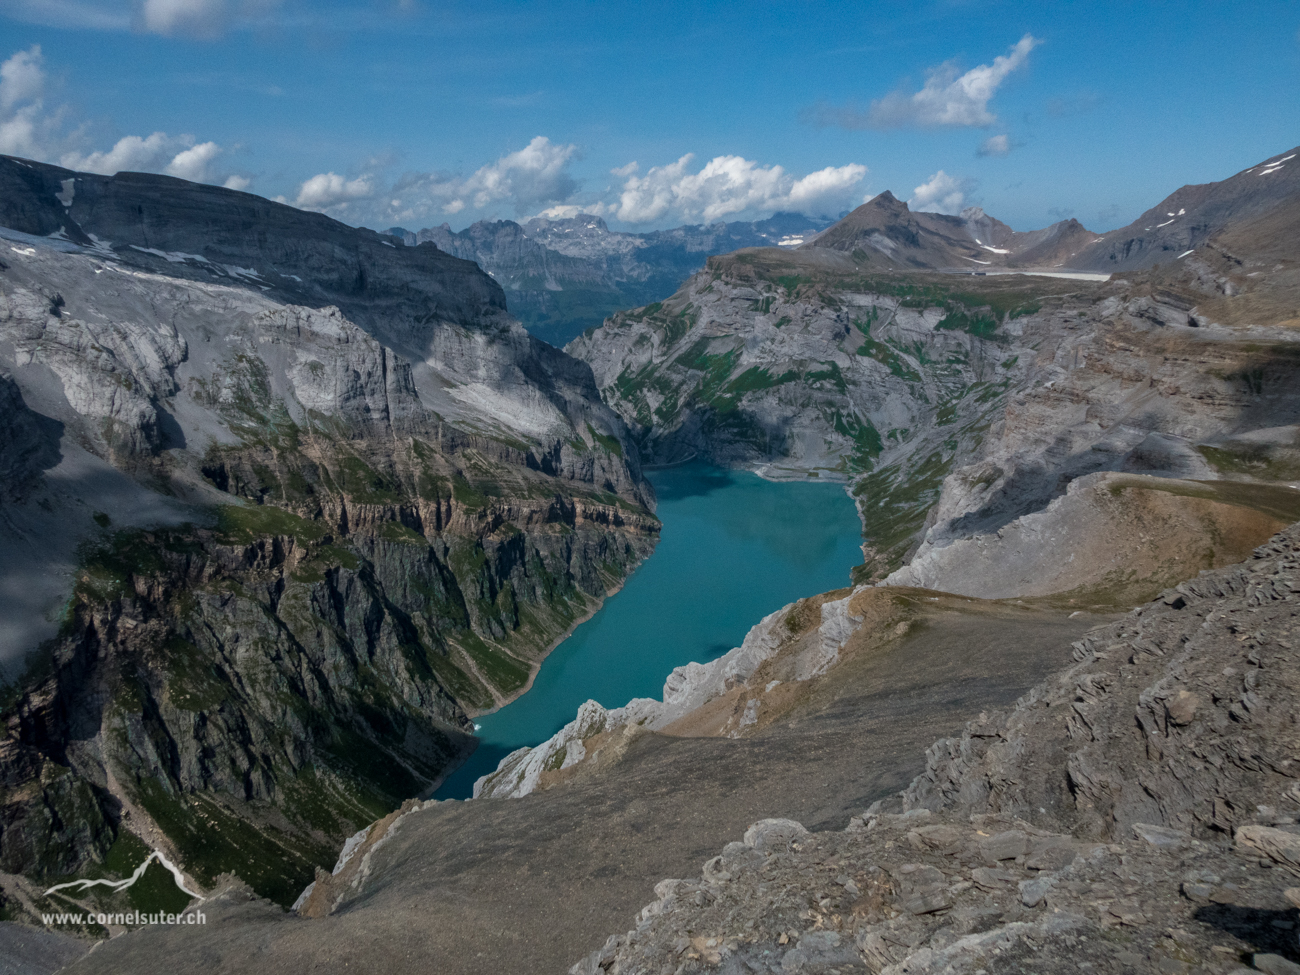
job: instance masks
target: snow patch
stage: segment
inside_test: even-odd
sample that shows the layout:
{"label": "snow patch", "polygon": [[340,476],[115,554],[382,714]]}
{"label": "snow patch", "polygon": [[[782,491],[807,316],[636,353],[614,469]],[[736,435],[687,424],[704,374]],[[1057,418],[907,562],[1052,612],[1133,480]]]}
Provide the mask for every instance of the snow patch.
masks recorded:
{"label": "snow patch", "polygon": [[75,197],[75,178],[61,180],[61,192],[55,194],[55,198],[66,208],[71,206]]}
{"label": "snow patch", "polygon": [[474,382],[448,390],[450,396],[465,406],[500,423],[505,427],[535,438],[544,438],[554,431],[565,428],[568,423],[557,409],[547,401],[540,399],[530,404],[522,402],[485,383]]}
{"label": "snow patch", "polygon": [[146,248],[135,245],[130,245],[132,249],[165,259],[170,263],[184,263],[192,260],[204,263],[210,263],[202,255],[179,252],[167,252],[154,248]]}
{"label": "snow patch", "polygon": [[1172,219],[1156,225],[1156,229],[1164,227],[1174,222],[1174,220]]}
{"label": "snow patch", "polygon": [[1194,249],[1190,249],[1177,256],[1176,260],[1177,259],[1181,259],[1193,253],[1194,253]]}
{"label": "snow patch", "polygon": [[1004,255],[1010,253],[1010,250],[1006,249],[1001,249],[986,245],[981,244],[982,248],[993,253]]}

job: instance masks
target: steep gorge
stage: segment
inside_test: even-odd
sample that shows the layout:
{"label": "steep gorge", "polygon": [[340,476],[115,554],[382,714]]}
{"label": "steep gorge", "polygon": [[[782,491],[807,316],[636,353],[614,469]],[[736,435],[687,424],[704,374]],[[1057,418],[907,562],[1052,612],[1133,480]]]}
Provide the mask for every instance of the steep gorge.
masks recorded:
{"label": "steep gorge", "polygon": [[[174,857],[201,886],[232,870],[287,905],[356,829],[435,785],[472,745],[470,716],[523,692],[544,654],[652,551],[659,527],[635,451],[582,365],[530,337],[505,314],[501,290],[472,264],[230,191],[129,174],[108,179],[2,158],[8,248],[0,268],[0,347],[5,375],[4,508],[6,680],[0,755],[0,870],[40,884],[96,872],[139,838]],[[19,878],[5,884],[13,905],[40,897]]]}

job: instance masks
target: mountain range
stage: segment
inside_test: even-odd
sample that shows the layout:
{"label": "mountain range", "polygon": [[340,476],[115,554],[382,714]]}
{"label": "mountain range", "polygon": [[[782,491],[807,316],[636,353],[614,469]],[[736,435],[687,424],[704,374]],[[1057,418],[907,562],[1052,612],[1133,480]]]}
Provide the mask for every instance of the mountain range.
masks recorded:
{"label": "mountain range", "polygon": [[415,232],[395,227],[386,232],[410,245],[431,241],[448,254],[476,262],[504,288],[509,309],[532,333],[559,347],[617,310],[644,304],[672,293],[712,255],[745,247],[796,246],[827,226],[828,220],[789,213],[778,213],[764,220],[688,226],[639,234],[610,231],[603,218],[586,214],[560,219],[534,218],[521,225],[513,221],[481,221],[454,233],[447,224]]}
{"label": "mountain range", "polygon": [[804,249],[828,249],[848,253],[874,268],[893,270],[918,269],[977,272],[982,269],[1058,270],[1108,273],[1141,269],[1180,259],[1220,235],[1231,233],[1233,241],[1257,254],[1270,247],[1287,250],[1296,232],[1296,216],[1286,205],[1300,190],[1300,171],[1295,164],[1300,148],[1287,151],[1220,182],[1182,187],[1127,226],[1102,234],[1092,233],[1075,219],[1064,220],[1041,230],[1018,233],[977,207],[966,208],[957,216],[913,211],[887,191],[874,197],[830,227],[799,245]]}
{"label": "mountain range", "polygon": [[[1294,624],[1300,581],[1300,190],[1293,151],[1219,182],[1180,189],[1129,227],[1094,236],[1072,221],[1021,234],[973,209],[955,217],[915,212],[885,193],[800,244],[717,253],[669,296],[612,315],[559,350],[526,333],[508,314],[510,292],[468,260],[229,191],[137,174],[101,177],[0,157],[0,312],[3,619],[24,621],[0,710],[0,910],[0,942],[33,971],[110,972],[514,971],[1008,974],[1014,972],[1290,973],[1295,966],[1300,777],[1292,740],[1300,659]],[[847,587],[772,608],[735,649],[666,674],[662,699],[586,705],[549,740],[506,756],[469,802],[422,800],[471,745],[472,716],[523,691],[543,654],[653,549],[659,528],[641,467],[694,457],[775,477],[842,481],[862,515],[864,560]],[[207,925],[33,934],[47,911],[187,903],[170,887],[78,899],[44,890],[70,877],[124,876],[153,847],[203,891]],[[570,249],[502,229],[509,261],[606,260],[604,229]]]}

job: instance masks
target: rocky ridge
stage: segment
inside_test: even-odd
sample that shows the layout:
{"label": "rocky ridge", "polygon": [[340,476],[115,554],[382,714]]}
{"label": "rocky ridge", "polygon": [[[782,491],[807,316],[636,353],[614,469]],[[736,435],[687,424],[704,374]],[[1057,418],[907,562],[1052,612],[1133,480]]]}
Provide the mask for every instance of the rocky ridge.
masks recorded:
{"label": "rocky ridge", "polygon": [[704,864],[701,878],[660,882],[634,929],[616,936],[571,969],[575,973],[728,971],[901,973],[1055,971],[1230,973],[1245,970],[1290,973],[1298,958],[1295,909],[1300,905],[1300,788],[1293,745],[1297,657],[1294,622],[1300,583],[1300,529],[1292,526],[1240,565],[1204,573],[1074,644],[1075,665],[1030,692],[1009,711],[980,714],[957,739],[940,740],[929,750],[927,769],[901,795],[875,803],[842,832],[811,833],[794,820],[763,820]]}
{"label": "rocky ridge", "polygon": [[[1294,235],[1288,242],[1280,227],[1270,227],[1267,221],[1285,215],[1292,224],[1296,217],[1296,204],[1300,191],[1300,146],[1279,153],[1223,181],[1182,187],[1125,227],[1106,233],[1071,258],[1068,266],[1084,270],[1110,271],[1143,269],[1184,258],[1190,252],[1211,244],[1223,236],[1237,235],[1232,247],[1234,251],[1260,254],[1279,245],[1284,256],[1294,259]],[[1249,227],[1255,232],[1239,235],[1242,229]]]}
{"label": "rocky ridge", "polygon": [[830,227],[800,245],[805,250],[825,249],[852,254],[857,262],[883,270],[958,270],[972,273],[980,268],[1010,268],[1073,267],[1073,255],[1098,238],[1075,220],[1064,220],[1038,231],[1017,232],[977,207],[966,208],[957,216],[922,211],[912,212],[907,204],[886,191],[875,196]]}

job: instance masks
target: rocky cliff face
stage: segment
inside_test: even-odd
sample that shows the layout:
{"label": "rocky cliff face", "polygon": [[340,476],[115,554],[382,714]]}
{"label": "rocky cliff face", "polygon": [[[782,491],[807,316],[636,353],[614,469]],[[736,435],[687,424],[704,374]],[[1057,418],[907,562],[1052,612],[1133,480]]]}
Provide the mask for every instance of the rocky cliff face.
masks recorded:
{"label": "rocky cliff face", "polygon": [[[1089,270],[1111,271],[1140,269],[1181,259],[1185,254],[1265,218],[1287,214],[1292,225],[1300,205],[1300,146],[1277,154],[1227,179],[1213,183],[1183,186],[1128,226],[1106,233],[1072,258],[1068,266]],[[1263,225],[1258,232],[1236,242],[1236,250],[1257,254],[1282,242]],[[1286,257],[1294,258],[1294,234],[1284,248]]]}
{"label": "rocky cliff face", "polygon": [[522,692],[543,655],[653,548],[658,526],[633,442],[598,397],[589,368],[529,336],[505,314],[502,291],[475,267],[428,246],[410,247],[243,194],[131,173],[108,179],[2,158],[5,255],[0,277],[0,399],[3,418],[5,623],[0,870],[41,880],[93,870],[130,833],[167,852],[202,886],[230,870],[286,904],[357,827],[431,787],[472,743],[469,716]]}
{"label": "rocky cliff face", "polygon": [[[953,442],[948,456],[1023,373],[1008,337],[1016,328],[994,338],[999,323],[988,313],[980,319],[940,287],[913,297],[911,282],[871,279],[850,257],[824,252],[747,251],[711,260],[709,266],[668,301],[616,316],[600,329],[571,343],[568,350],[591,364],[605,398],[631,424],[647,459],[668,464],[699,453],[717,463],[760,467],[767,476],[827,476],[847,480],[897,456],[900,446]],[[1017,284],[988,300],[1023,311],[1037,296]],[[956,405],[973,392],[964,409]],[[950,430],[959,414],[965,422]]]}

